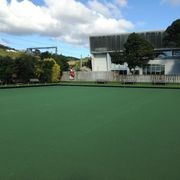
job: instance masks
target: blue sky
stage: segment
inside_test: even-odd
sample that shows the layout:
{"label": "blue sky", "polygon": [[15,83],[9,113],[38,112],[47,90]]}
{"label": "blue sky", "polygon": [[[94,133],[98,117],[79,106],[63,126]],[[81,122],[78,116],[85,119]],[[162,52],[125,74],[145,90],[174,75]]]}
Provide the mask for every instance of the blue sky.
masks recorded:
{"label": "blue sky", "polygon": [[0,0],[0,43],[21,50],[23,50],[29,47],[50,46],[58,46],[58,53],[70,56],[80,57],[81,55],[84,57],[90,55],[88,44],[89,44],[88,40],[89,35],[120,33],[123,32],[129,32],[166,29],[173,21],[180,18],[180,0],[139,0],[141,1],[133,0],[86,0],[77,1],[73,0],[15,0]]}

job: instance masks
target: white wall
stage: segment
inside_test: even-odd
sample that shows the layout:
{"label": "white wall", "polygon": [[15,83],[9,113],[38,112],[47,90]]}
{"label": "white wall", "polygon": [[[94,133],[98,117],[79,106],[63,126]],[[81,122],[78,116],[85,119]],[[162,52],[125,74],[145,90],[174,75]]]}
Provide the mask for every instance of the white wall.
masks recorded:
{"label": "white wall", "polygon": [[[111,63],[111,58],[109,54],[110,53],[103,53],[101,54],[96,54],[92,55],[92,71],[99,72],[111,71],[112,69],[116,69],[117,67],[118,66]],[[165,75],[180,75],[180,59],[158,59],[154,60],[150,60],[148,64],[158,64],[165,65]],[[119,67],[122,69],[127,69],[128,70],[127,66],[124,65]],[[137,68],[135,69],[139,70],[141,75],[143,74],[142,69],[143,68]]]}
{"label": "white wall", "polygon": [[70,80],[69,77],[69,72],[63,72],[63,74],[61,78],[61,81],[72,81],[70,82],[77,81],[94,81],[94,82],[99,80],[110,81],[123,82],[124,79],[135,79],[136,83],[137,82],[143,83],[141,82],[152,83],[155,77],[156,79],[161,78],[165,78],[165,82],[168,83],[180,83],[180,75],[164,75],[166,76],[158,75],[130,75],[124,76],[114,72],[109,72],[105,71],[107,72],[75,72],[75,78],[74,80]]}
{"label": "white wall", "polygon": [[160,60],[156,59],[158,60],[153,60],[149,61],[148,65],[149,64],[158,64],[165,65],[165,75],[173,75],[177,74],[175,75],[180,75],[180,60],[176,59],[158,59]]}
{"label": "white wall", "polygon": [[100,72],[105,71],[111,71],[111,58],[109,54],[108,53],[104,53],[102,54],[96,54],[92,55],[92,71],[102,71]]}

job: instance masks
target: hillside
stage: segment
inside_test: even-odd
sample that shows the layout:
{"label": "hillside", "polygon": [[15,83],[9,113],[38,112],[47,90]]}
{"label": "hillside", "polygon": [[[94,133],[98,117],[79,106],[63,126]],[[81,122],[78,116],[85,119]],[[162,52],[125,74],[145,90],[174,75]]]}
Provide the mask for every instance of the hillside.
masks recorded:
{"label": "hillside", "polygon": [[2,57],[6,56],[10,56],[11,58],[15,58],[20,56],[25,53],[23,52],[18,51],[13,48],[7,47],[9,46],[5,46],[1,44],[0,45],[0,56],[4,56]]}
{"label": "hillside", "polygon": [[[19,57],[20,56],[24,54],[25,52],[15,50],[15,49],[4,45],[0,44],[0,56],[9,56],[13,58]],[[81,60],[75,57],[69,56],[65,56],[61,54],[62,55],[58,55],[58,56],[62,61],[66,61],[67,62],[73,60],[73,61],[77,61]],[[51,54],[47,52],[45,52],[41,54],[45,54],[45,56],[46,58],[46,54],[48,56],[51,56]]]}
{"label": "hillside", "polygon": [[23,54],[25,53],[18,51],[13,51],[15,50],[12,51],[8,49],[1,49],[0,47],[0,56],[4,56],[2,57],[7,56],[9,56],[14,59],[15,58],[16,58],[22,55]]}
{"label": "hillside", "polygon": [[7,46],[0,44],[0,49],[12,49]]}
{"label": "hillside", "polygon": [[69,56],[65,56],[61,54],[62,55],[59,55],[60,58],[66,61],[79,61],[80,59],[75,57]]}

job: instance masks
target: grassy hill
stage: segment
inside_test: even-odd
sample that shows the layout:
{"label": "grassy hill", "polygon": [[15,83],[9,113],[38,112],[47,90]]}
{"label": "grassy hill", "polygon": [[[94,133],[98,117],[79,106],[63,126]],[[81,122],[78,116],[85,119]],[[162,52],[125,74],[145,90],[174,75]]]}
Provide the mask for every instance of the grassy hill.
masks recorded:
{"label": "grassy hill", "polygon": [[2,57],[7,56],[9,56],[14,59],[15,58],[16,58],[24,54],[24,52],[16,51],[12,52],[14,51],[8,51],[4,49],[0,49],[0,56],[4,56]]}
{"label": "grassy hill", "polygon": [[[4,45],[0,44],[0,56],[9,56],[13,58],[19,57],[19,56],[24,54],[25,52],[15,50],[15,49]],[[67,61],[65,62],[72,61],[79,61],[80,59],[75,57],[69,56],[65,56],[61,54],[57,56],[62,60]],[[48,55],[52,55],[48,52],[45,52],[41,54],[45,54],[45,56]]]}
{"label": "grassy hill", "polygon": [[[61,64],[62,68],[63,69],[67,70],[68,68],[68,63],[71,67],[75,67],[77,68],[74,68],[78,70],[80,66],[80,59],[79,59],[75,57],[69,56],[65,56],[61,54],[59,55],[57,55],[57,59],[61,60],[60,61],[59,63]],[[16,50],[7,46],[1,45],[0,43],[0,56],[3,57],[8,56],[14,59],[21,56],[25,54],[25,52],[19,51]],[[40,55],[41,59],[52,57],[52,54],[48,52],[42,52]],[[35,53],[34,55],[36,56]]]}
{"label": "grassy hill", "polygon": [[2,57],[6,56],[10,56],[12,58],[16,58],[24,54],[24,52],[17,51],[14,49],[7,46],[1,45],[0,43],[0,56],[4,56]]}
{"label": "grassy hill", "polygon": [[15,49],[4,45],[0,44],[0,49],[9,50],[15,50]]}

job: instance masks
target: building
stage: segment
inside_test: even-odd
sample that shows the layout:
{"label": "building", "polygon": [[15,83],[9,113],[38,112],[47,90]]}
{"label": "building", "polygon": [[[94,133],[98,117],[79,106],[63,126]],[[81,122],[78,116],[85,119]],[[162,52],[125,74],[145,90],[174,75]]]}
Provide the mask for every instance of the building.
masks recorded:
{"label": "building", "polygon": [[[136,68],[135,71],[138,74],[180,74],[180,48],[168,48],[163,46],[163,43],[164,31],[150,31],[148,32],[139,32],[138,34],[142,37],[148,41],[153,45],[156,58],[153,60],[149,61],[148,65],[146,67],[142,68]],[[100,36],[91,36],[90,39],[90,51],[92,55],[92,70],[95,71],[118,71],[123,74],[128,74],[129,72],[128,64],[126,63],[123,65],[117,65],[112,63],[111,58],[111,54],[115,52],[123,52],[124,50],[124,45],[127,40],[130,33],[125,33],[121,34],[112,35]]]}

